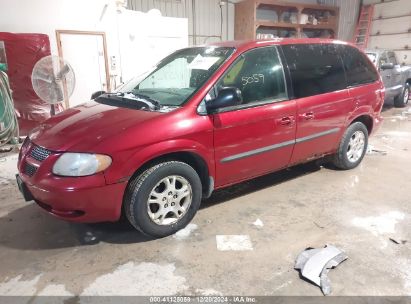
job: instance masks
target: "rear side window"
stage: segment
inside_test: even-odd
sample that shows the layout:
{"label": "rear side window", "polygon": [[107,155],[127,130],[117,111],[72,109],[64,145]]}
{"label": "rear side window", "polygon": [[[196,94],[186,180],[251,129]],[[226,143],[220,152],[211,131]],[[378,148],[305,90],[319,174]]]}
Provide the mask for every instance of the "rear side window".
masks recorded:
{"label": "rear side window", "polygon": [[333,44],[315,44],[313,45],[286,45],[282,47],[286,58],[290,71],[295,98],[300,98],[322,94],[347,88],[343,65],[335,47]]}
{"label": "rear side window", "polygon": [[368,59],[364,53],[353,47],[345,45],[339,45],[340,53],[343,60],[346,73],[347,77],[348,86],[353,86],[370,83],[377,81],[379,77],[373,65]]}

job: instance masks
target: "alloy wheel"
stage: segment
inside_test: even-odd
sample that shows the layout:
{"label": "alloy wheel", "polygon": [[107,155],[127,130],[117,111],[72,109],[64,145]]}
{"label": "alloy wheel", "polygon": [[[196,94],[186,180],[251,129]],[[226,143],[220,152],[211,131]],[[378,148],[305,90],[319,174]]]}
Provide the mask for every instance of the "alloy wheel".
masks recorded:
{"label": "alloy wheel", "polygon": [[192,188],[189,182],[183,176],[173,175],[164,178],[155,185],[150,194],[147,203],[147,211],[150,218],[153,222],[159,225],[169,225],[174,224],[180,220],[187,212],[190,207],[192,200]]}
{"label": "alloy wheel", "polygon": [[361,131],[357,131],[352,134],[347,149],[347,157],[350,162],[354,163],[358,161],[362,156],[365,146],[365,136],[363,132]]}

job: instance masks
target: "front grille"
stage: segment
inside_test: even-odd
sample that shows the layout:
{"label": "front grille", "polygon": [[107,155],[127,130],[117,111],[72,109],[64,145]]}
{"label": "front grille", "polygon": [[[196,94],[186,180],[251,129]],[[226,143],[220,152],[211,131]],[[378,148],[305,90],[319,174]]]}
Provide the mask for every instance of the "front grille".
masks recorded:
{"label": "front grille", "polygon": [[41,162],[45,160],[51,153],[50,151],[44,148],[34,145],[30,152],[30,156],[36,160]]}
{"label": "front grille", "polygon": [[[41,162],[45,161],[51,154],[52,152],[46,149],[36,145],[29,140],[27,137],[21,149],[20,156],[20,161],[23,161],[22,165],[21,163],[22,173],[30,177],[35,175]],[[35,160],[40,163],[34,163],[35,165],[32,164],[33,160]],[[27,158],[23,156],[29,157]]]}
{"label": "front grille", "polygon": [[28,163],[25,163],[24,169],[24,173],[30,177],[32,177],[36,172],[37,171],[37,167],[34,166]]}

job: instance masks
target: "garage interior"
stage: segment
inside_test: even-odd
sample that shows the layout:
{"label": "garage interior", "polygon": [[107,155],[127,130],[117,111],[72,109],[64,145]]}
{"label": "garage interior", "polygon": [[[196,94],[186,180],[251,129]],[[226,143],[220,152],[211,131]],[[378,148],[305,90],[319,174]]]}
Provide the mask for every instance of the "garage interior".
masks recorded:
{"label": "garage interior", "polygon": [[[325,159],[315,160],[218,190],[202,202],[196,216],[185,228],[170,236],[158,239],[144,235],[126,222],[98,223],[91,224],[66,222],[52,216],[32,202],[25,202],[16,182],[17,164],[22,143],[30,131],[60,112],[68,111],[89,100],[94,92],[111,92],[156,65],[161,59],[179,49],[231,40],[253,40],[283,38],[330,38],[349,42],[364,50],[388,50],[394,53],[397,64],[404,68],[411,64],[411,2],[407,0],[235,0],[91,0],[85,1],[53,0],[0,0],[0,70],[7,74],[12,98],[12,111],[6,97],[7,87],[0,79],[0,298],[7,296],[39,297],[54,296],[60,301],[78,299],[84,296],[210,296],[214,302],[221,296],[265,297],[269,304],[272,296],[324,296],[320,288],[303,277],[294,267],[297,256],[306,249],[332,245],[344,252],[348,258],[328,273],[332,296],[411,296],[411,198],[410,194],[411,106],[396,107],[392,99],[386,99],[381,114],[384,120],[380,128],[370,137],[364,161],[354,170],[335,170]],[[56,95],[35,80],[45,65],[52,65],[65,75],[64,92]]]}

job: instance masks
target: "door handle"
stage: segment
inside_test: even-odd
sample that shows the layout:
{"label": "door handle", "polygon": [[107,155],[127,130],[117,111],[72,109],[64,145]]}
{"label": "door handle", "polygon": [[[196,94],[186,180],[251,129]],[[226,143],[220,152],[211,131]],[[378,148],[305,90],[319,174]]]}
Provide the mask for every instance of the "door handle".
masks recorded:
{"label": "door handle", "polygon": [[284,117],[279,120],[281,125],[291,125],[293,122],[293,118],[289,116],[288,117]]}
{"label": "door handle", "polygon": [[310,120],[314,119],[314,113],[312,112],[309,112],[302,114],[301,117],[306,120]]}
{"label": "door handle", "polygon": [[391,78],[391,75],[386,75],[386,78]]}

